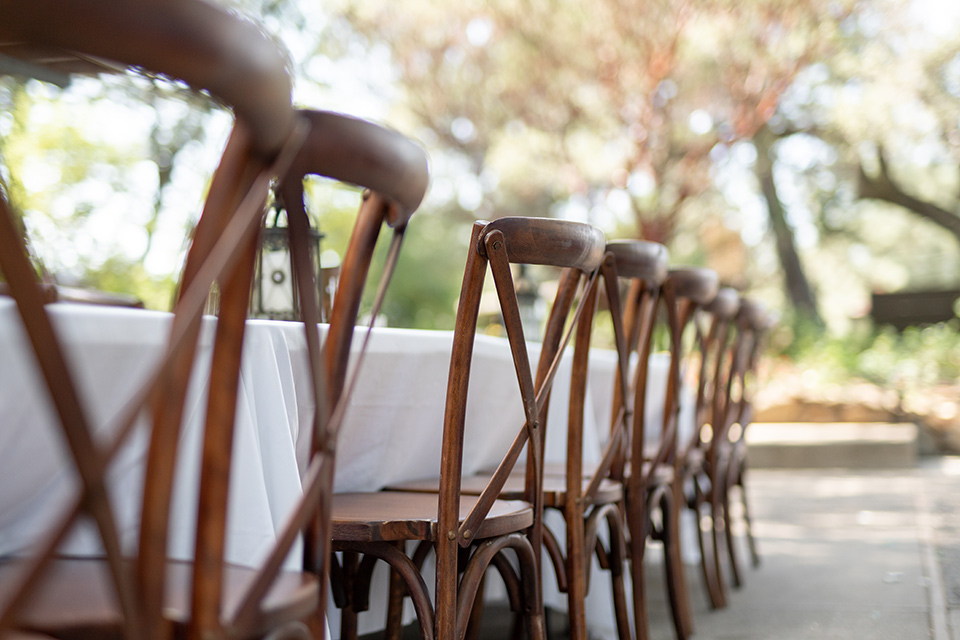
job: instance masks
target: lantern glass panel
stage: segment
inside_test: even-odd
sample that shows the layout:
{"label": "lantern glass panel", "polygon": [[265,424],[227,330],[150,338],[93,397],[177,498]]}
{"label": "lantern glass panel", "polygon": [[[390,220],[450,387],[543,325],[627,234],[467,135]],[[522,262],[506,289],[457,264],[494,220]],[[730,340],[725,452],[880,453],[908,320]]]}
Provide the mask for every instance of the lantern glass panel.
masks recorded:
{"label": "lantern glass panel", "polygon": [[[299,316],[299,297],[294,283],[285,210],[275,205],[272,211],[265,218],[261,236],[250,305],[250,315],[254,317],[281,320],[296,320]],[[309,241],[312,274],[315,285],[320,282],[320,242],[322,235],[315,229],[311,227]]]}

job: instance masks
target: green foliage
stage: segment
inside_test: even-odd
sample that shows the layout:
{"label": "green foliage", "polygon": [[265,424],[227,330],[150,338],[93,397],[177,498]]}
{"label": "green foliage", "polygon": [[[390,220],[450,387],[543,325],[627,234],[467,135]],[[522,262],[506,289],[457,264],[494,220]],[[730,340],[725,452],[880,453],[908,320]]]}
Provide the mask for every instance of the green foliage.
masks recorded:
{"label": "green foliage", "polygon": [[[391,326],[427,329],[453,329],[457,303],[470,231],[469,225],[439,214],[422,212],[413,216],[406,232],[399,262],[384,303],[383,312]],[[373,298],[388,242],[381,242],[366,294],[368,306]]]}
{"label": "green foliage", "polygon": [[147,309],[166,310],[171,309],[174,298],[176,282],[173,274],[159,275],[149,273],[144,267],[142,262],[126,260],[121,257],[114,256],[95,268],[89,268],[77,284],[81,287],[131,295],[141,300]]}
{"label": "green foliage", "polygon": [[793,360],[801,370],[817,370],[821,380],[826,383],[841,384],[858,379],[866,380],[884,388],[891,388],[903,393],[955,382],[960,376],[960,322],[954,321],[921,327],[910,327],[899,333],[890,327],[875,328],[869,321],[864,321],[843,337],[822,336],[814,337],[813,332],[801,329],[788,350],[781,353]]}

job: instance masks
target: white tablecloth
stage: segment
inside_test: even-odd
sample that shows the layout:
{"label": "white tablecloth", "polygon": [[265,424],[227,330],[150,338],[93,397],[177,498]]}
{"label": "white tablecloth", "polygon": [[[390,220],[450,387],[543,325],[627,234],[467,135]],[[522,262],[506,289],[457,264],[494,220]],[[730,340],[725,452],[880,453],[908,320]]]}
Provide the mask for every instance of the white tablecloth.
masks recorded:
{"label": "white tablecloth", "polygon": [[[301,324],[249,320],[245,342],[232,470],[227,559],[234,563],[256,565],[273,543],[275,534],[300,493],[300,475],[306,457],[313,404],[306,372],[305,340]],[[335,486],[336,491],[376,490],[388,484],[436,474],[439,470],[443,407],[452,338],[451,332],[375,329],[339,442]],[[73,470],[12,300],[0,298],[0,549],[0,556],[21,552],[40,537],[70,495]],[[58,304],[49,307],[92,424],[105,426],[159,360],[169,329],[171,314],[116,308]],[[467,414],[465,473],[495,464],[505,452],[523,419],[511,357],[505,339],[477,336]],[[180,443],[181,471],[174,492],[170,554],[187,559],[192,553],[203,402],[215,319],[205,317],[198,360],[187,403],[187,418]],[[111,472],[111,485],[126,544],[136,544],[144,438],[135,438]],[[597,461],[602,434],[608,429],[615,358],[610,352],[592,356],[585,458]],[[551,404],[546,458],[562,461],[569,372],[569,362],[559,373]],[[66,552],[95,553],[99,547],[95,534],[81,531],[67,543]],[[548,602],[561,606],[563,597],[547,591]],[[299,551],[294,548],[287,565],[295,567]],[[530,358],[536,363],[537,347],[532,344]],[[355,344],[360,342],[365,330],[358,329]]]}

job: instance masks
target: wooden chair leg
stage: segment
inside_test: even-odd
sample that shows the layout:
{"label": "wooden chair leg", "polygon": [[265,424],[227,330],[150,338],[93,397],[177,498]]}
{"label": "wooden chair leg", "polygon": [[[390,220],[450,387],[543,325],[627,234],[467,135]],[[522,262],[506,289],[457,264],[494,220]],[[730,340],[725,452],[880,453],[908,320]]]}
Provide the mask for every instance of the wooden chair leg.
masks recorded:
{"label": "wooden chair leg", "polygon": [[[619,640],[630,640],[631,636],[629,614],[624,583],[623,563],[625,559],[616,551],[612,549],[609,555],[611,564],[610,569],[610,576],[614,610]],[[610,531],[611,545],[617,536],[623,536],[623,531]]]}
{"label": "wooden chair leg", "polygon": [[[568,586],[567,601],[571,640],[588,640],[585,609],[586,585],[586,555],[583,548],[583,542],[582,527],[577,527],[580,531],[580,535],[573,535],[572,540],[567,549],[567,558]],[[568,531],[568,540],[573,532]]]}
{"label": "wooden chair leg", "polygon": [[648,512],[648,503],[645,489],[633,485],[628,488],[626,507],[626,526],[628,534],[627,544],[632,588],[632,602],[634,617],[634,635],[637,640],[647,640],[649,636],[649,625],[646,594],[646,578],[644,564],[647,538],[651,527]]}
{"label": "wooden chair leg", "polygon": [[730,565],[731,575],[731,581],[734,587],[739,588],[742,586],[739,557],[736,548],[736,543],[733,533],[731,509],[730,508],[730,492],[732,485],[724,488],[721,495],[726,546]]}
{"label": "wooden chair leg", "polygon": [[485,604],[484,598],[486,575],[481,580],[475,600],[471,610],[465,640],[479,640]]}
{"label": "wooden chair leg", "polygon": [[546,625],[542,593],[542,581],[540,577],[540,565],[532,552],[528,555],[518,548],[517,559],[522,588],[524,620],[528,640],[546,640]]}
{"label": "wooden chair leg", "polygon": [[[712,492],[705,494],[698,479],[694,477],[694,496],[691,506],[696,518],[697,537],[700,550],[701,569],[703,581],[711,608],[716,609],[725,607],[725,601],[719,583],[719,577],[716,573],[716,560],[714,551],[715,547],[712,541],[715,533],[714,511],[712,501]],[[706,516],[710,519],[709,525],[702,521]]]}
{"label": "wooden chair leg", "polygon": [[389,589],[387,607],[386,627],[384,636],[384,640],[400,640],[403,632],[403,601],[406,593],[406,589],[402,579],[396,571],[391,570],[389,580]]}
{"label": "wooden chair leg", "polygon": [[709,531],[711,547],[712,571],[715,589],[719,595],[721,607],[726,606],[726,598],[721,561],[722,544],[720,540],[721,536],[728,537],[725,526],[726,518],[723,507],[722,488],[718,483],[714,483],[711,488],[710,511],[711,526]]}
{"label": "wooden chair leg", "polygon": [[748,505],[748,501],[744,478],[746,471],[745,465],[741,465],[739,471],[736,483],[740,490],[743,517],[745,525],[748,548],[750,553],[752,566],[755,568],[760,565],[760,557],[757,548],[752,526],[752,521]]}
{"label": "wooden chair leg", "polygon": [[694,629],[679,541],[680,530],[679,525],[679,515],[684,503],[680,482],[674,482],[672,493],[665,493],[661,500],[665,569],[668,593],[675,630],[678,640],[684,640],[694,633]]}
{"label": "wooden chair leg", "polygon": [[634,628],[636,640],[649,640],[649,622],[647,610],[646,587],[646,578],[644,565],[646,544],[642,537],[637,543],[631,537],[630,558],[632,589],[632,601],[634,613]]}
{"label": "wooden chair leg", "polygon": [[618,507],[614,510],[606,509],[593,516],[603,520],[606,524],[610,543],[609,549],[605,548],[601,540],[595,536],[594,548],[600,567],[610,573],[611,593],[614,617],[617,626],[618,640],[628,640],[632,637],[624,581],[624,569],[627,553],[627,542],[625,536],[625,527],[622,517],[623,510]]}
{"label": "wooden chair leg", "polygon": [[340,573],[343,582],[342,587],[346,597],[346,602],[340,609],[341,626],[340,635],[341,640],[355,640],[358,636],[358,613],[355,607],[354,587],[359,561],[358,554],[351,552],[343,552],[342,569]]}

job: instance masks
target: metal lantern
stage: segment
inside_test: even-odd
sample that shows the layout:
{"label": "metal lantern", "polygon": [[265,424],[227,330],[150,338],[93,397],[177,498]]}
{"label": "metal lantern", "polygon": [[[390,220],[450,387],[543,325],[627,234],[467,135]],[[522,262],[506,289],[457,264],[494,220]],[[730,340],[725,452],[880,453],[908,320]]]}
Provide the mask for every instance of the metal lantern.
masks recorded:
{"label": "metal lantern", "polygon": [[[250,301],[250,316],[278,320],[295,320],[299,318],[299,298],[293,277],[293,273],[286,212],[279,200],[275,200],[270,212],[265,216],[260,238],[260,243],[255,270]],[[311,226],[309,230],[309,248],[314,281],[318,287],[318,300],[323,299],[319,288],[321,281],[320,244],[323,234]]]}

